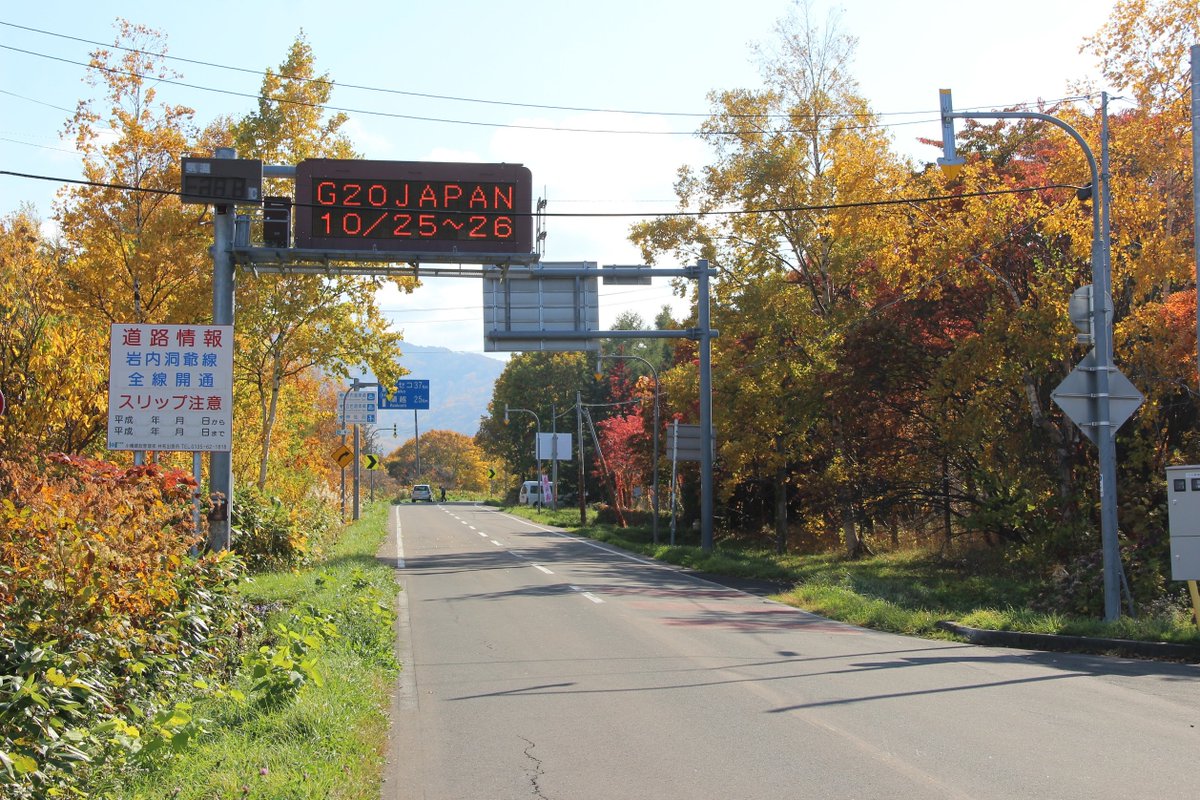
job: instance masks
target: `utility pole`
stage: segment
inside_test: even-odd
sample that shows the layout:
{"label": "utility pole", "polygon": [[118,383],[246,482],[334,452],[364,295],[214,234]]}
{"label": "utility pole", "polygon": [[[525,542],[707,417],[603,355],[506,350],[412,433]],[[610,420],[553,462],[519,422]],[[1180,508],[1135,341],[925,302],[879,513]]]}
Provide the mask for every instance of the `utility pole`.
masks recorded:
{"label": "utility pole", "polygon": [[576,397],[577,432],[578,450],[578,486],[577,490],[580,514],[580,526],[586,526],[586,495],[583,433],[583,417],[581,399],[581,392],[577,390]]}
{"label": "utility pole", "polygon": [[556,407],[554,403],[551,403],[551,424],[552,428],[551,449],[551,458],[552,462],[551,471],[552,475],[551,480],[550,498],[551,502],[551,510],[557,510],[558,476],[558,450],[556,420]]}

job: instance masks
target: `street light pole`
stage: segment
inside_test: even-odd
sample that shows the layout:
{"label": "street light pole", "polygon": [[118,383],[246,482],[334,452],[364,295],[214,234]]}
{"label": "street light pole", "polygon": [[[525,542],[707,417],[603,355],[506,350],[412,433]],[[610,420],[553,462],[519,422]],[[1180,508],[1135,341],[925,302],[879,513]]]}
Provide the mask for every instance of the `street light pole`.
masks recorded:
{"label": "street light pole", "polygon": [[1023,119],[1043,121],[1058,127],[1070,135],[1082,149],[1090,169],[1093,233],[1091,247],[1092,298],[1091,313],[1095,352],[1095,367],[1092,373],[1093,422],[1098,450],[1101,509],[1101,532],[1104,568],[1104,594],[1105,620],[1113,621],[1120,617],[1120,556],[1118,536],[1115,430],[1111,417],[1109,378],[1113,370],[1111,278],[1108,255],[1110,247],[1106,226],[1102,224],[1102,208],[1108,200],[1108,173],[1101,175],[1090,147],[1075,129],[1058,117],[1034,112],[953,112],[950,89],[942,89],[940,93],[944,156],[937,161],[952,177],[965,161],[955,151],[953,119]]}
{"label": "street light pole", "polygon": [[600,354],[597,359],[597,373],[599,373],[601,361],[605,358],[616,359],[631,359],[640,361],[645,364],[651,372],[654,382],[653,421],[653,447],[652,486],[653,500],[652,541],[656,546],[659,541],[659,456],[660,421],[660,391],[658,374],[652,363],[642,357],[634,355],[613,354],[609,355]]}
{"label": "street light pole", "polygon": [[534,411],[528,409],[511,407],[506,403],[504,421],[508,425],[510,412],[521,412],[530,414],[534,417],[536,429],[535,446],[536,478],[538,483],[540,496],[542,491],[541,476],[541,462],[538,441],[541,432],[540,419]]}

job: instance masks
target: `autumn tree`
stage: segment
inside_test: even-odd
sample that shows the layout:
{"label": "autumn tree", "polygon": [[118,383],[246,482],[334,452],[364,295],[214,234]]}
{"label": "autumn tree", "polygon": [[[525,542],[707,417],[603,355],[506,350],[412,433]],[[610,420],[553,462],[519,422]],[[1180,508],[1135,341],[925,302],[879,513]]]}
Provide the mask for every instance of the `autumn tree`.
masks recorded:
{"label": "autumn tree", "polygon": [[[471,437],[450,430],[432,430],[420,436],[419,444],[415,439],[410,439],[387,456],[385,463],[389,475],[401,483],[427,482],[435,487],[471,492],[485,492],[489,490],[488,468],[484,454]],[[416,469],[418,446],[420,455],[420,470]]]}
{"label": "autumn tree", "polygon": [[[823,471],[836,502],[830,522],[842,528],[847,552],[858,555],[865,547],[856,527],[856,507],[862,495],[846,428],[855,424],[825,392],[826,379],[833,365],[828,352],[869,303],[860,279],[881,267],[875,256],[893,236],[895,221],[885,212],[861,204],[903,184],[901,168],[848,70],[855,41],[837,32],[835,19],[823,31],[811,21],[806,5],[777,27],[777,52],[763,52],[764,89],[714,92],[714,114],[701,126],[701,134],[714,150],[715,162],[698,173],[683,167],[676,187],[681,209],[698,209],[699,217],[666,217],[636,226],[632,237],[651,261],[666,255],[706,257],[720,273],[712,292],[714,326],[723,331],[713,348],[714,410],[724,471],[722,493],[727,498],[739,481],[764,481],[781,501],[775,507],[777,528],[786,526],[788,466],[800,454],[818,446],[827,451]],[[685,412],[672,390],[672,406]]]}
{"label": "autumn tree", "polygon": [[[157,80],[179,77],[164,66],[165,41],[160,33],[119,19],[115,46],[92,52],[88,81],[104,90],[103,100],[82,100],[66,128],[82,158],[85,184],[64,188],[56,208],[57,221],[69,256],[63,264],[72,305],[109,322],[192,323],[209,317],[211,263],[206,251],[212,236],[200,221],[204,211],[178,203],[179,160],[195,133],[191,108],[158,102]],[[101,135],[106,128],[115,135]]]}
{"label": "autumn tree", "polygon": [[63,307],[66,288],[62,275],[63,252],[53,243],[42,239],[39,219],[31,209],[26,208],[0,219],[0,387],[5,399],[5,411],[0,416],[0,455],[15,460],[32,451],[80,452],[95,444],[105,427],[104,392],[107,378],[103,362],[88,356],[96,352],[101,334]]}
{"label": "autumn tree", "polygon": [[[252,388],[254,412],[258,420],[258,458],[255,481],[261,489],[267,485],[271,458],[279,449],[273,440],[285,387],[315,370],[335,379],[344,379],[357,367],[364,364],[386,387],[403,374],[396,361],[401,336],[390,328],[376,301],[376,279],[350,275],[332,276],[294,275],[261,275],[238,286],[237,352],[235,358],[236,377]],[[240,156],[262,158],[264,162],[291,164],[315,157],[350,158],[354,155],[349,141],[341,130],[347,119],[346,114],[325,115],[324,108],[333,90],[328,74],[317,74],[312,49],[301,34],[293,44],[278,71],[267,69],[262,83],[258,110],[235,124],[231,136]],[[288,413],[303,412],[304,398],[297,398],[301,404],[287,409]],[[410,281],[400,281],[404,289],[411,289]]]}
{"label": "autumn tree", "polygon": [[[571,410],[578,391],[582,392],[584,402],[593,402],[596,385],[593,372],[595,366],[594,357],[581,352],[561,353],[530,352],[513,355],[496,382],[487,415],[481,418],[476,442],[488,456],[500,459],[509,466],[512,474],[529,478],[535,475],[534,441],[537,425],[532,415],[521,412],[512,412],[506,425],[505,407],[529,409],[538,415],[543,433],[552,431],[551,413],[562,415],[556,426],[559,431],[573,430],[575,418]],[[572,470],[560,471],[561,493],[572,490],[575,482]]]}

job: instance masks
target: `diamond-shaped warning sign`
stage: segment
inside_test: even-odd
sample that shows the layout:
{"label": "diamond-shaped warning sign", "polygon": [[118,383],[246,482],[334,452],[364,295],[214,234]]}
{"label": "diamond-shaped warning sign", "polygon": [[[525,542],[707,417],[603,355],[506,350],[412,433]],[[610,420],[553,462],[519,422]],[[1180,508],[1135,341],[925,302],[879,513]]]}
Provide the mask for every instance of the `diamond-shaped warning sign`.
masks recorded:
{"label": "diamond-shaped warning sign", "polygon": [[[1094,348],[1052,393],[1051,398],[1091,441],[1096,442],[1095,395],[1093,376],[1096,370],[1096,358]],[[1114,433],[1140,406],[1145,398],[1118,369],[1114,368],[1109,373],[1109,417]]]}

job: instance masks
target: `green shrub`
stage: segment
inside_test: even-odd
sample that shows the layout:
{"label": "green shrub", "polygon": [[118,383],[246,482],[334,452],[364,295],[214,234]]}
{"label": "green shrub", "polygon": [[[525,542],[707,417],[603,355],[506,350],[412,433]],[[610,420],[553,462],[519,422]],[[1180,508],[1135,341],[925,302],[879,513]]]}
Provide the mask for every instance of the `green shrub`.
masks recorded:
{"label": "green shrub", "polygon": [[232,548],[245,558],[251,570],[255,572],[290,568],[309,564],[317,557],[337,525],[337,520],[331,508],[318,498],[307,499],[290,507],[285,505],[279,498],[266,496],[254,486],[237,487],[231,516]]}

